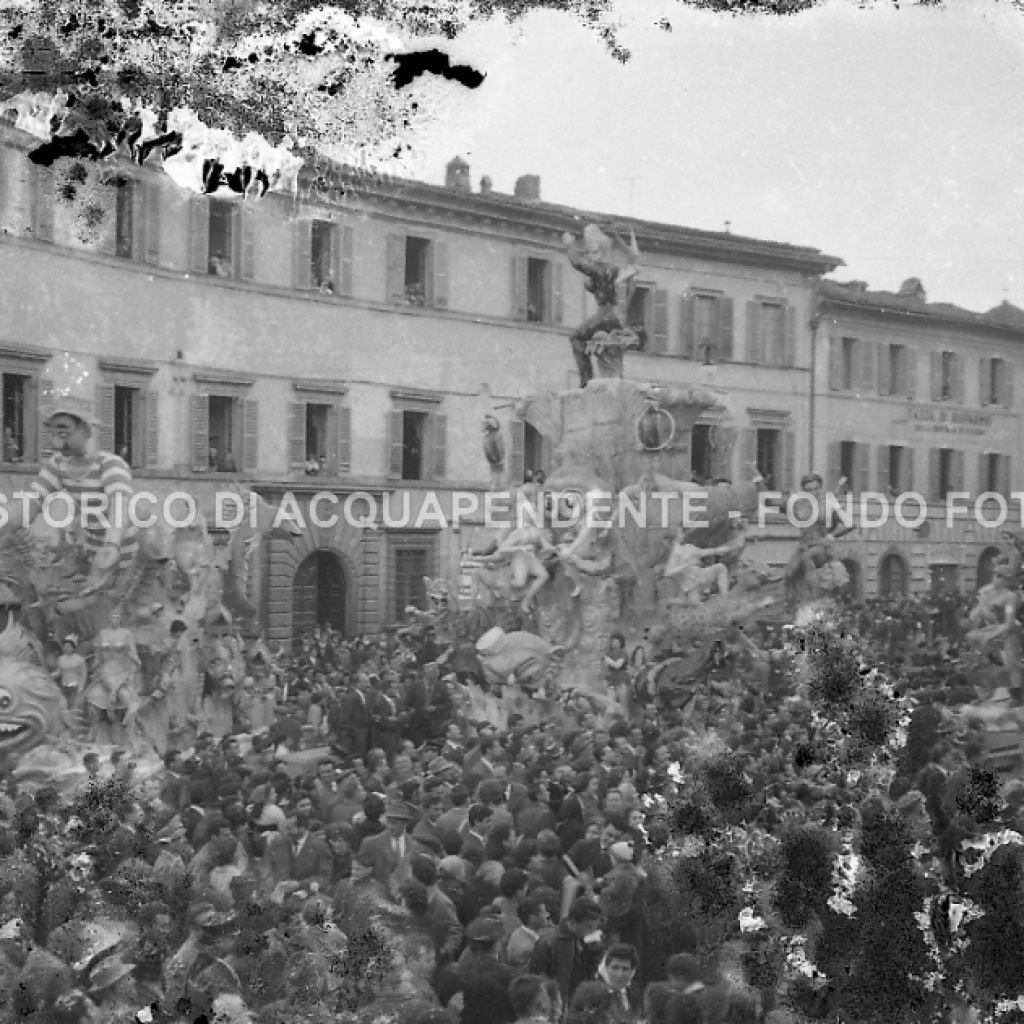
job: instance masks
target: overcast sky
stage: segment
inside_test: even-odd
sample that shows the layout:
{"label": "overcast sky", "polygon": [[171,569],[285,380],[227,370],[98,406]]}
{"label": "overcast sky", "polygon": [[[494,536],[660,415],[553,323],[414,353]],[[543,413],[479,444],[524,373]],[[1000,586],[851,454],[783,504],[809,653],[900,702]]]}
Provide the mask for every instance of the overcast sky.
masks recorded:
{"label": "overcast sky", "polygon": [[[1024,307],[1024,160],[1024,15],[1005,0],[956,0],[953,8],[865,6],[842,0],[791,18],[752,18],[704,13],[660,0],[619,0],[620,40],[633,54],[625,66],[611,58],[599,37],[567,15],[540,12],[511,28],[500,21],[476,26],[444,49],[488,74],[476,93],[446,85],[446,113],[421,150],[420,175],[443,183],[445,163],[456,151],[470,161],[475,188],[482,173],[491,175],[496,190],[511,192],[519,174],[540,174],[544,200],[713,230],[730,221],[734,233],[817,247],[846,261],[835,277],[865,279],[875,288],[895,289],[909,275],[922,278],[931,299],[984,310],[1007,298]],[[672,32],[656,27],[667,14]]]}

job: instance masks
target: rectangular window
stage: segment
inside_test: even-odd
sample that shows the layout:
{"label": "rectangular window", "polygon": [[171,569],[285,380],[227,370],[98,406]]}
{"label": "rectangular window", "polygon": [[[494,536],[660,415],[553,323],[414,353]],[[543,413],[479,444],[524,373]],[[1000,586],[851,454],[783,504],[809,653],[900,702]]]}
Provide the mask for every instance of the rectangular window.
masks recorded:
{"label": "rectangular window", "polygon": [[208,272],[212,275],[222,277],[234,277],[234,240],[236,208],[234,204],[228,201],[211,199],[209,203],[209,232],[208,249],[209,267]]}
{"label": "rectangular window", "polygon": [[857,475],[857,446],[856,442],[845,441],[840,443],[840,476],[846,478],[850,487],[856,489],[858,485]]}
{"label": "rectangular window", "polygon": [[956,488],[955,476],[955,454],[953,449],[939,449],[938,488],[938,500],[945,500],[948,494]]}
{"label": "rectangular window", "polygon": [[530,257],[527,260],[527,315],[526,319],[530,322],[545,323],[550,321],[550,297],[549,290],[550,265],[549,260]]}
{"label": "rectangular window", "polygon": [[944,351],[941,358],[941,371],[940,400],[945,401],[952,401],[954,397],[956,370],[956,353]]}
{"label": "rectangular window", "polygon": [[143,450],[143,424],[141,412],[142,397],[139,388],[117,385],[114,388],[114,452],[133,467],[144,465]]}
{"label": "rectangular window", "polygon": [[757,468],[764,480],[767,490],[778,490],[780,464],[779,458],[780,440],[780,430],[772,428],[758,428],[756,432],[756,456]]}
{"label": "rectangular window", "polygon": [[903,489],[906,476],[906,468],[905,464],[908,456],[907,450],[900,446],[888,446],[888,462],[887,487],[892,493],[897,494]]}
{"label": "rectangular window", "polygon": [[392,580],[394,599],[392,610],[392,621],[401,621],[405,616],[405,609],[411,606],[425,611],[427,606],[426,589],[424,579],[431,571],[430,561],[431,551],[426,547],[400,547],[394,549],[393,576]]}
{"label": "rectangular window", "polygon": [[1006,373],[1006,362],[999,358],[992,358],[989,363],[988,379],[984,383],[984,389],[986,396],[985,404],[990,405],[1002,404],[1002,390],[1001,383]]}
{"label": "rectangular window", "polygon": [[2,462],[19,462],[33,457],[29,450],[29,397],[31,385],[31,378],[24,375],[3,372],[2,379],[3,458]]}
{"label": "rectangular window", "polygon": [[134,221],[134,200],[135,183],[132,178],[122,178],[115,179],[115,255],[120,258],[129,260],[135,258],[134,245],[135,226]]}
{"label": "rectangular window", "polygon": [[644,339],[649,330],[651,299],[651,288],[637,285],[633,292],[626,313],[626,325],[631,327]]}
{"label": "rectangular window", "polygon": [[708,483],[713,476],[711,435],[712,427],[708,424],[697,424],[692,428],[691,441],[691,479],[695,482],[702,484]]}
{"label": "rectangular window", "polygon": [[429,415],[424,412],[404,410],[402,414],[402,480],[421,480],[426,478],[427,424]]}
{"label": "rectangular window", "polygon": [[695,330],[696,356],[702,360],[706,360],[717,353],[718,349],[719,327],[719,298],[715,296],[704,295],[698,294],[695,298]]}
{"label": "rectangular window", "polygon": [[889,370],[889,393],[895,395],[906,395],[908,391],[908,350],[905,345],[891,344],[888,348]]}
{"label": "rectangular window", "polygon": [[308,475],[327,473],[328,467],[328,436],[330,412],[331,406],[324,404],[307,403],[306,408],[306,471]]}
{"label": "rectangular window", "polygon": [[211,395],[209,399],[209,440],[208,461],[210,470],[218,472],[237,472],[239,468],[238,455],[242,447],[242,428],[239,399],[227,396]]}
{"label": "rectangular window", "polygon": [[856,339],[843,337],[842,341],[841,390],[854,390],[856,385],[857,352],[858,344]]}
{"label": "rectangular window", "polygon": [[428,279],[430,250],[430,240],[413,236],[408,236],[405,241],[404,292],[406,304],[423,307],[430,304],[430,292]]}
{"label": "rectangular window", "polygon": [[312,287],[323,292],[336,294],[338,290],[333,279],[334,254],[333,250],[335,237],[334,225],[329,221],[314,220],[311,225],[311,249],[310,254]]}

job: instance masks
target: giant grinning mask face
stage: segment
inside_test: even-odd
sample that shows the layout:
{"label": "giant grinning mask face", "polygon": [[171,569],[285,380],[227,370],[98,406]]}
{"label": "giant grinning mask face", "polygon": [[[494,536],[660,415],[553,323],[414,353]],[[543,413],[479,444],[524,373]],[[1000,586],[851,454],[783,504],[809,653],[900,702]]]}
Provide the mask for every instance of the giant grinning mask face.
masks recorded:
{"label": "giant grinning mask face", "polygon": [[30,663],[0,657],[0,754],[26,751],[59,734],[64,729],[64,717],[67,707],[63,694],[45,670]]}

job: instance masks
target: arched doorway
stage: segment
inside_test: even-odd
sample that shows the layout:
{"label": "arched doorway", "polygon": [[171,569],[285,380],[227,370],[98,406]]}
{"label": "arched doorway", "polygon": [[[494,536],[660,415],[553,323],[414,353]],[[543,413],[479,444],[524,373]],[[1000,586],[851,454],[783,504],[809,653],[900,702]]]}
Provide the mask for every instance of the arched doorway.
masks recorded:
{"label": "arched doorway", "polygon": [[902,597],[907,595],[908,587],[908,577],[907,564],[901,556],[895,553],[889,553],[882,560],[879,571],[879,591],[882,596]]}
{"label": "arched doorway", "polygon": [[977,569],[977,587],[980,588],[992,582],[994,575],[994,567],[996,559],[1001,551],[996,547],[992,546],[984,549],[978,560]]}
{"label": "arched doorway", "polygon": [[862,593],[862,572],[860,564],[856,559],[851,558],[841,559],[842,564],[846,570],[849,578],[847,583],[843,589],[843,594],[851,600],[859,600]]}
{"label": "arched doorway", "polygon": [[293,639],[299,639],[307,632],[323,624],[344,635],[346,631],[346,584],[344,571],[340,559],[331,551],[319,550],[311,553],[300,563],[295,572],[292,593],[292,621]]}

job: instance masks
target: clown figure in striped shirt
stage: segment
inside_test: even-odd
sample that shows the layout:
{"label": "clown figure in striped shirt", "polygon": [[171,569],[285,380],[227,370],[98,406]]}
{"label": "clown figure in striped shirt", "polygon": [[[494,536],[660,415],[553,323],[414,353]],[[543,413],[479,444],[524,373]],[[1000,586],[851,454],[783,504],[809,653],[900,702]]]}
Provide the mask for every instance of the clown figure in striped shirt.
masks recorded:
{"label": "clown figure in striped shirt", "polygon": [[[52,435],[54,454],[44,462],[29,489],[32,498],[20,505],[12,505],[9,529],[28,527],[44,509],[47,496],[64,493],[74,505],[74,516],[68,530],[84,548],[89,558],[89,571],[80,598],[109,587],[119,568],[128,568],[134,560],[138,545],[136,531],[129,521],[128,509],[133,490],[131,471],[123,459],[109,452],[94,450],[93,431],[97,421],[85,404],[69,396],[57,399],[45,425]],[[53,514],[56,520],[66,520],[66,508],[58,503]],[[82,499],[85,495],[93,496],[85,510]]]}

